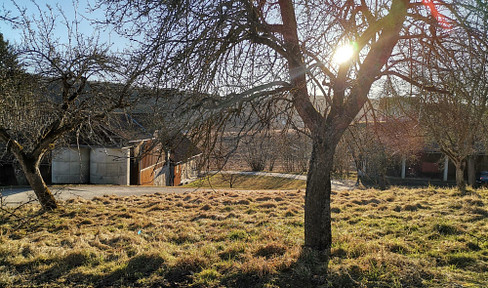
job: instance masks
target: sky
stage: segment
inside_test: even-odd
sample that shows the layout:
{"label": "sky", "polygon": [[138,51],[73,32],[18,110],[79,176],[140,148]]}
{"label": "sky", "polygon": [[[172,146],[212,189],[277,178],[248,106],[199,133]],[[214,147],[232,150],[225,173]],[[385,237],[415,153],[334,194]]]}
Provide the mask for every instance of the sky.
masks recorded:
{"label": "sky", "polygon": [[[48,13],[48,4],[56,15],[56,27],[54,33],[62,42],[68,41],[67,32],[64,24],[65,20],[62,16],[61,12],[65,15],[69,22],[73,21],[76,15],[80,24],[78,27],[78,32],[87,36],[93,36],[100,35],[101,42],[109,43],[115,51],[121,49],[129,42],[117,36],[115,32],[106,31],[98,29],[94,25],[90,23],[91,20],[100,19],[104,19],[104,15],[102,11],[89,11],[90,2],[93,6],[94,0],[78,0],[76,4],[69,0],[57,0],[53,1],[43,0],[35,0],[42,11]],[[30,18],[39,18],[40,12],[32,0],[4,0],[4,3],[0,4],[0,15],[5,15],[7,12],[9,16],[19,16],[20,12],[13,2],[15,1],[21,9],[26,9],[26,15]],[[22,40],[22,27],[15,28],[8,22],[0,19],[0,33],[4,34],[4,39],[8,40],[11,44],[20,44]]]}

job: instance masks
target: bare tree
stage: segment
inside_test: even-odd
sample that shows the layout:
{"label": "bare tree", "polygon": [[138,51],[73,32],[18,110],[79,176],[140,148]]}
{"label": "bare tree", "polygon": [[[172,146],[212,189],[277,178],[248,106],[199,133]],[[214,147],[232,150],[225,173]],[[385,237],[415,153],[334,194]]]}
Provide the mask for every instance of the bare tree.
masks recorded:
{"label": "bare tree", "polygon": [[[271,131],[267,131],[254,135],[249,135],[252,136],[245,139],[244,138],[242,144],[245,150],[244,154],[245,160],[252,171],[262,171],[266,168],[266,164],[267,164],[274,160],[273,157],[273,149],[272,144],[273,136]],[[269,165],[274,167],[274,163]]]}
{"label": "bare tree", "polygon": [[[106,118],[107,114],[118,108],[123,108],[128,105],[129,87],[135,82],[134,69],[120,66],[121,60],[109,54],[108,48],[97,41],[97,37],[86,37],[78,32],[78,19],[70,20],[59,10],[53,10],[48,5],[45,11],[38,5],[39,19],[30,19],[18,5],[19,11],[18,24],[23,30],[23,42],[15,51],[18,60],[24,70],[7,77],[11,83],[7,89],[2,89],[0,100],[0,141],[4,143],[8,152],[14,155],[43,208],[48,211],[57,208],[56,202],[40,173],[39,166],[46,153],[55,147],[56,143],[69,133],[79,131],[84,128],[89,131],[92,124]],[[54,32],[59,22],[56,17],[60,16],[67,32],[68,40],[62,43]],[[109,83],[123,83],[118,85]]]}
{"label": "bare tree", "polygon": [[411,63],[407,68],[410,72],[410,78],[401,77],[413,85],[410,91],[399,91],[416,97],[403,101],[402,109],[426,131],[426,137],[436,142],[440,151],[446,155],[456,167],[456,181],[458,189],[462,192],[466,192],[465,170],[470,162],[469,184],[474,185],[474,161],[470,161],[479,150],[480,143],[486,143],[486,130],[488,106],[488,76],[487,72],[488,56],[488,48],[486,22],[488,18],[488,11],[485,4],[478,1],[471,3],[458,3],[458,10],[451,8],[452,17],[458,19],[459,26],[449,27],[430,26],[429,33],[431,37],[409,50],[405,57],[410,57],[416,59],[416,63]]}
{"label": "bare tree", "polygon": [[[308,173],[305,207],[305,246],[320,251],[328,258],[332,241],[330,205],[331,185],[330,179],[335,149],[342,135],[367,100],[374,82],[395,65],[407,61],[396,49],[409,49],[404,45],[396,45],[409,39],[421,39],[430,36],[424,33],[413,35],[411,27],[424,27],[430,11],[419,2],[406,0],[378,1],[293,1],[289,0],[269,1],[234,0],[230,1],[177,1],[143,2],[104,0],[108,18],[124,35],[137,39],[148,55],[155,55],[160,67],[156,74],[157,84],[202,92],[209,96],[201,98],[200,105],[207,113],[221,117],[222,121],[216,121],[217,117],[210,117],[214,124],[231,123],[228,115],[236,115],[246,107],[257,117],[246,119],[263,121],[272,117],[258,117],[265,111],[274,111],[266,116],[298,115],[299,123],[295,126],[311,137],[313,144]],[[334,62],[346,55],[349,51],[352,58]],[[337,48],[347,44],[353,44],[345,50]]]}
{"label": "bare tree", "polygon": [[[348,129],[344,134],[342,141],[343,146],[345,146],[353,159],[358,175],[357,185],[361,179],[363,184],[374,185],[384,189],[386,188],[386,182],[385,178],[389,162],[388,160],[391,156],[391,152],[385,144],[378,130],[379,128],[376,121],[356,121],[350,125]],[[362,117],[364,120],[366,117]]]}
{"label": "bare tree", "polygon": [[293,130],[286,130],[278,136],[278,147],[274,148],[277,149],[279,153],[277,153],[278,160],[282,170],[286,172],[297,172],[302,173],[308,171],[308,163],[310,158],[311,152],[311,141],[308,135],[303,134]]}

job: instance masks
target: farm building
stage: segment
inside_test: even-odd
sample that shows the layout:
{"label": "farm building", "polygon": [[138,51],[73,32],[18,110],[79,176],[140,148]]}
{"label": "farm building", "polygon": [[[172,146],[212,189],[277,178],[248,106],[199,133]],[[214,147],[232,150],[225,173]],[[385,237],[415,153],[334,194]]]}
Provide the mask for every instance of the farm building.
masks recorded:
{"label": "farm building", "polygon": [[56,184],[99,184],[132,185],[177,186],[194,180],[198,175],[197,160],[201,151],[186,138],[182,137],[175,149],[162,149],[153,139],[133,140],[129,141],[130,145],[125,147],[98,147],[94,146],[72,147],[63,147],[53,150],[52,155],[51,183]]}
{"label": "farm building", "polygon": [[[93,127],[95,136],[84,138],[68,137],[63,143],[59,143],[55,149],[44,158],[40,168],[44,179],[47,184],[92,184],[137,185],[174,186],[183,184],[196,178],[198,173],[197,164],[201,151],[186,137],[178,133],[164,140],[156,131],[152,132],[143,126],[145,115],[130,116],[124,113],[120,113],[111,119],[110,123]],[[11,185],[27,185],[26,179],[11,153],[3,153],[0,157],[0,186]],[[139,121],[135,120],[137,116]]]}

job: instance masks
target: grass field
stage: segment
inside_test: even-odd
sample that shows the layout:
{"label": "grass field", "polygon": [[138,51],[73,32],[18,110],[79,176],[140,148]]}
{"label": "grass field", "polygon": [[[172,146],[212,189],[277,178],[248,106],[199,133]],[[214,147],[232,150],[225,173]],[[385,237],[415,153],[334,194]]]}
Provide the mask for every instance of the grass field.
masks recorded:
{"label": "grass field", "polygon": [[225,188],[248,189],[251,187],[256,190],[265,189],[272,189],[277,190],[281,189],[285,190],[294,189],[305,189],[306,185],[306,180],[298,180],[285,178],[264,176],[241,175],[235,174],[216,174],[211,176],[203,177],[196,181],[186,185],[183,187],[195,187],[218,188]]}
{"label": "grass field", "polygon": [[15,212],[20,218],[2,211],[0,222],[0,287],[272,287],[488,287],[488,190],[480,190],[468,196],[460,196],[453,190],[442,190],[430,187],[423,189],[406,189],[341,191],[333,194],[333,244],[329,275],[325,278],[325,267],[312,252],[302,250],[303,238],[303,191],[259,192],[212,191],[183,194],[160,194],[131,197],[105,196],[90,201],[79,199],[62,203],[62,209],[52,214],[37,214],[38,206],[27,206]]}

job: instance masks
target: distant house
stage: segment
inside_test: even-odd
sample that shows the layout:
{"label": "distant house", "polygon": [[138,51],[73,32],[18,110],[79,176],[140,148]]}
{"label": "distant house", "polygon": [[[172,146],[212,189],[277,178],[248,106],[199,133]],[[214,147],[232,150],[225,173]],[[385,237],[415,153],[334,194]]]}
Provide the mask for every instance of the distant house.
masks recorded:
{"label": "distant house", "polygon": [[[386,167],[386,176],[396,177],[404,179],[413,178],[433,179],[445,181],[455,180],[455,165],[441,152],[439,147],[432,138],[427,135],[421,130],[418,122],[406,116],[405,113],[417,100],[411,97],[390,97],[388,98],[383,98],[376,102],[374,120],[367,125],[363,123],[364,129],[370,129],[369,133],[374,135],[379,138],[382,148],[382,153],[389,154],[382,158],[387,160],[381,163],[382,167]],[[474,157],[474,173],[478,174],[482,171],[488,171],[488,155],[485,153],[486,149],[481,143],[477,143],[476,150]],[[369,168],[370,164],[365,160],[362,165],[362,172],[371,173],[375,173]],[[465,172],[467,175],[469,167],[468,166]],[[367,115],[372,119],[374,117]]]}

